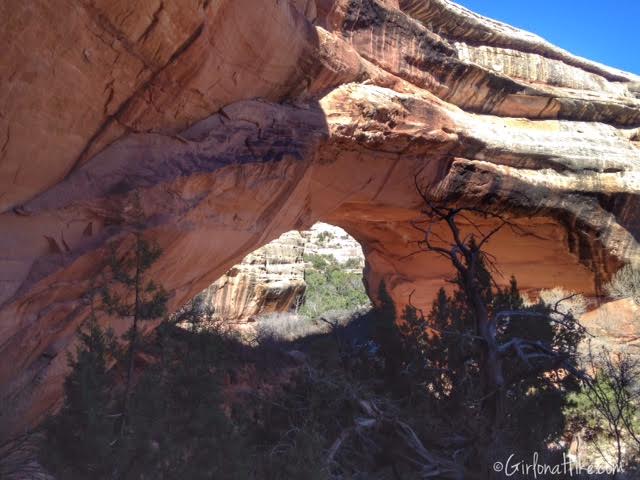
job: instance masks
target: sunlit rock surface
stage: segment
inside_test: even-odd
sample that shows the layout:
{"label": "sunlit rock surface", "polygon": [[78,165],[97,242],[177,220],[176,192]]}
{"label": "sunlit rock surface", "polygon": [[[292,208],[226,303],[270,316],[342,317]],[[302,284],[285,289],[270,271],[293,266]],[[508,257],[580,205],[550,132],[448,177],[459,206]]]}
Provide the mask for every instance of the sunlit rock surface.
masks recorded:
{"label": "sunlit rock surface", "polygon": [[593,355],[597,356],[603,347],[611,352],[628,354],[640,362],[640,307],[632,299],[628,298],[610,302],[583,315],[580,320],[591,335],[586,339],[583,350],[587,353],[590,344]]}
{"label": "sunlit rock surface", "polygon": [[[78,327],[89,313],[85,293],[101,272],[111,243],[124,253],[141,218],[133,205],[141,203],[145,236],[159,243],[165,252],[150,273],[171,295],[170,308],[179,307],[256,249],[289,230],[303,230],[320,220],[345,228],[361,244],[366,258],[365,281],[374,302],[382,280],[399,307],[409,300],[426,307],[451,268],[441,259],[428,254],[413,255],[419,235],[410,222],[419,216],[421,200],[413,184],[419,183],[432,198],[490,209],[510,218],[519,228],[503,229],[489,246],[506,281],[514,273],[526,291],[561,286],[593,296],[620,265],[638,260],[640,165],[640,81],[639,77],[573,56],[528,33],[482,17],[445,0],[237,0],[165,2],[10,0],[0,3],[2,54],[0,61],[0,400],[3,437],[37,423],[59,399],[67,352]],[[492,223],[477,217],[479,227],[491,228]]]}
{"label": "sunlit rock surface", "polygon": [[298,231],[286,233],[247,256],[238,264],[234,266],[218,280],[202,292],[204,304],[211,308],[217,319],[235,323],[253,321],[257,315],[292,310],[304,294],[305,289],[304,272],[305,264],[303,258],[305,240]]}
{"label": "sunlit rock surface", "polygon": [[360,245],[342,229],[325,223],[316,223],[309,230],[287,232],[248,255],[200,294],[205,305],[210,308],[216,320],[234,323],[254,322],[258,316],[278,312],[294,312],[301,306],[306,289],[305,272],[311,265],[306,259],[308,255],[330,255],[341,263],[352,261],[358,266],[364,266],[364,257]]}

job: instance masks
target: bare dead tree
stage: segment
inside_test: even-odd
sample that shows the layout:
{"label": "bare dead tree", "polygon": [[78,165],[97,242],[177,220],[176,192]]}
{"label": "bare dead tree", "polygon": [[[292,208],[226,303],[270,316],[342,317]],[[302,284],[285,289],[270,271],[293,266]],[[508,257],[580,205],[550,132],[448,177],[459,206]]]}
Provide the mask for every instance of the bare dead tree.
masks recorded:
{"label": "bare dead tree", "polygon": [[[420,478],[429,479],[433,478],[454,480],[469,479],[478,479],[482,477],[472,472],[467,471],[451,459],[427,449],[416,433],[408,424],[387,411],[374,400],[354,399],[362,415],[354,419],[354,424],[344,429],[329,448],[326,461],[328,466],[339,465],[338,457],[356,457],[360,455],[368,455],[376,451],[384,451],[387,455],[419,472]],[[395,479],[402,479],[395,462],[391,462]],[[369,464],[375,463],[367,459],[364,463]]]}
{"label": "bare dead tree", "polygon": [[[497,232],[507,225],[508,221],[499,215],[472,208],[446,206],[432,201],[424,190],[419,187],[416,180],[416,187],[423,201],[422,212],[426,219],[413,222],[413,227],[422,233],[422,238],[418,243],[420,251],[427,251],[436,253],[448,260],[454,267],[460,279],[462,288],[466,296],[475,321],[475,333],[482,341],[483,354],[481,360],[480,370],[483,375],[485,404],[492,424],[497,417],[501,408],[501,399],[505,381],[501,358],[504,354],[497,342],[497,318],[490,315],[488,306],[482,295],[482,287],[479,277],[480,264],[483,259],[491,261],[483,252],[483,248]],[[487,231],[483,231],[468,217],[468,213],[479,214],[484,217],[491,217],[497,220],[497,225]],[[459,223],[461,218],[470,223],[473,232],[463,236]],[[444,225],[449,232],[449,239],[444,238],[433,230],[436,225]]]}
{"label": "bare dead tree", "polygon": [[[573,365],[574,360],[568,353],[539,340],[523,338],[513,338],[499,343],[499,326],[513,317],[539,316],[580,334],[586,333],[571,315],[561,311],[560,306],[562,299],[549,308],[549,312],[537,312],[518,310],[493,312],[483,295],[481,272],[482,265],[488,266],[489,273],[498,271],[493,257],[483,250],[498,232],[505,228],[524,235],[529,234],[499,213],[475,207],[454,206],[434,201],[425,190],[420,188],[416,178],[416,188],[423,201],[422,218],[413,222],[413,227],[421,233],[416,254],[423,252],[435,253],[446,259],[454,268],[475,323],[471,336],[480,348],[479,369],[481,377],[482,392],[481,405],[487,421],[487,434],[491,441],[496,441],[497,427],[504,410],[505,392],[510,384],[514,384],[519,380],[545,372],[563,369],[571,374],[583,376]],[[523,367],[515,378],[506,378],[504,363],[507,359],[519,362]],[[472,217],[491,220],[491,227],[481,227]],[[463,233],[462,221],[468,226]],[[495,284],[494,280],[490,277],[490,283]]]}

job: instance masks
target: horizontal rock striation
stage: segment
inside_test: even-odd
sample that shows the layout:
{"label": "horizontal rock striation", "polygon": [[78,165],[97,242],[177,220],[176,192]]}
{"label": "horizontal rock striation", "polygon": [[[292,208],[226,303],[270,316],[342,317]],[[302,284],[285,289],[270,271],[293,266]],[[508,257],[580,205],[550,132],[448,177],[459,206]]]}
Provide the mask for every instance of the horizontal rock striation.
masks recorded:
{"label": "horizontal rock striation", "polygon": [[[0,429],[5,437],[36,424],[59,401],[68,352],[78,327],[88,315],[86,293],[101,271],[111,246],[122,252],[128,249],[142,212],[144,236],[162,246],[163,254],[150,273],[170,294],[170,308],[176,308],[212,283],[252,251],[290,230],[307,229],[319,219],[343,227],[363,245],[368,292],[375,302],[382,280],[399,307],[409,299],[425,307],[451,270],[442,260],[427,254],[413,255],[418,235],[411,222],[420,216],[421,199],[415,188],[416,181],[432,198],[491,210],[509,218],[515,227],[502,230],[489,245],[506,280],[514,273],[527,291],[560,285],[592,296],[621,264],[638,261],[638,177],[640,169],[640,78],[570,55],[535,36],[479,16],[445,0],[239,0],[163,2],[9,0],[0,4],[0,34],[5,50],[0,63],[0,367]],[[474,219],[480,228],[492,228],[491,220]],[[124,320],[102,317],[103,322],[117,325]]]}
{"label": "horizontal rock striation", "polygon": [[235,265],[221,277],[199,294],[204,306],[209,307],[215,321],[222,321],[226,323],[243,323],[257,321],[259,317],[281,312],[295,312],[302,304],[307,287],[305,276],[308,269],[312,268],[307,256],[314,255],[331,256],[341,263],[349,261],[360,267],[364,265],[364,257],[360,245],[341,228],[322,223],[316,223],[308,230],[287,232],[243,258],[241,262]]}
{"label": "horizontal rock striation", "polygon": [[294,231],[286,233],[248,255],[200,294],[205,305],[211,308],[216,320],[231,323],[241,323],[254,321],[258,315],[266,315],[270,313],[291,311],[300,302],[306,290],[304,253],[306,240],[300,232]]}

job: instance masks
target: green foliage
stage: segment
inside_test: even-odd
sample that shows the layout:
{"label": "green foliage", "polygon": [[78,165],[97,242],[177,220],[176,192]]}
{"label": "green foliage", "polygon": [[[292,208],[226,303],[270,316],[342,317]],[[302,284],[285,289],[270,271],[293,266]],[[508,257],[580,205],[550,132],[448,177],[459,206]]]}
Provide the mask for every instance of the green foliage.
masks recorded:
{"label": "green foliage", "polygon": [[317,239],[318,243],[323,246],[327,244],[329,242],[335,237],[333,233],[328,231],[323,231],[318,234]]}
{"label": "green foliage", "polygon": [[[613,354],[604,347],[595,355],[590,348],[586,358],[591,375],[584,379],[580,391],[571,394],[565,412],[572,432],[584,431],[595,443],[607,441],[617,447],[617,466],[622,466],[635,452],[636,458],[640,453],[640,363],[627,353]],[[626,457],[621,453],[626,450]]]}
{"label": "green foliage", "polygon": [[357,270],[355,269],[360,270],[362,269],[361,260],[357,258],[348,258],[344,263],[343,261],[342,266],[344,269],[351,270],[349,269]]}
{"label": "green foliage", "polygon": [[[147,241],[140,235],[136,233],[134,248],[123,256],[118,255],[115,245],[111,245],[111,253],[109,257],[109,265],[111,276],[105,283],[102,290],[102,297],[104,308],[109,314],[124,317],[134,317],[138,320],[151,320],[159,318],[166,314],[166,304],[168,300],[168,295],[166,291],[152,280],[145,281],[144,276],[161,254],[160,247]],[[133,293],[135,297],[133,301],[129,300]],[[122,290],[122,294],[117,293]]]}
{"label": "green foliage", "polygon": [[[168,299],[168,294],[152,280],[145,280],[145,274],[162,253],[160,247],[145,240],[140,232],[135,232],[134,248],[123,255],[119,256],[115,245],[111,244],[111,254],[109,258],[109,267],[105,283],[102,288],[103,307],[109,314],[132,318],[131,327],[124,336],[128,344],[128,365],[125,388],[122,403],[122,413],[120,421],[121,433],[130,421],[129,404],[136,352],[138,348],[138,322],[156,319],[166,314],[166,306]],[[113,292],[123,292],[122,296]]]}
{"label": "green foliage", "polygon": [[[112,475],[119,479],[118,470],[131,462],[125,459],[129,453],[138,449],[131,446],[132,439],[140,436],[132,424],[131,395],[135,354],[139,347],[138,322],[155,319],[165,315],[168,294],[152,280],[145,280],[145,274],[161,254],[161,249],[143,239],[141,234],[136,233],[134,247],[122,255],[118,254],[116,247],[112,245],[107,267],[104,272],[104,283],[100,289],[102,296],[102,307],[108,314],[132,318],[131,326],[124,337],[128,344],[128,366],[124,393],[117,392],[107,372],[107,363],[111,357],[115,361],[123,357],[117,348],[112,335],[101,331],[95,320],[93,292],[91,302],[92,312],[89,330],[80,334],[80,346],[74,359],[70,359],[71,372],[65,383],[65,402],[61,415],[52,420],[48,435],[49,441],[57,447],[61,459],[76,455],[77,461],[70,462],[77,469],[68,476],[77,474],[82,478],[83,472],[91,472],[96,475]],[[72,435],[79,447],[63,447],[60,442],[69,440],[68,435]],[[55,454],[51,463],[56,465]]]}
{"label": "green foliage", "polygon": [[[410,437],[416,445],[426,445],[433,458],[455,455],[463,465],[477,466],[470,451],[485,446],[478,435],[483,423],[478,405],[477,360],[474,356],[474,338],[464,338],[473,323],[458,292],[440,291],[426,319],[415,309],[405,308],[403,332],[398,331],[395,319],[399,315],[384,283],[380,285],[378,309],[369,315],[372,332],[349,343],[343,336],[350,327],[314,341],[321,344],[307,363],[282,384],[271,379],[270,388],[255,391],[239,405],[225,413],[220,383],[227,369],[246,361],[277,373],[278,361],[262,359],[259,349],[250,352],[238,346],[233,339],[214,331],[181,329],[165,323],[157,330],[157,342],[143,347],[158,359],[138,380],[131,392],[130,421],[122,434],[116,417],[110,416],[121,393],[111,376],[102,377],[100,395],[87,397],[88,402],[106,407],[101,423],[88,423],[95,446],[77,451],[72,455],[60,453],[79,442],[51,435],[47,450],[59,459],[50,463],[61,478],[132,479],[152,478],[313,480],[352,479],[421,478],[405,442]],[[544,385],[538,378],[510,387],[507,420],[512,448],[539,447],[542,439],[550,438],[547,415],[562,404],[562,393],[552,381]],[[493,289],[491,295],[496,309],[522,306],[515,281],[508,290]],[[535,335],[523,324],[504,327],[501,342],[514,333]],[[92,384],[75,362],[71,377]],[[54,420],[70,432],[73,422],[87,422],[74,416],[72,422]],[[410,435],[397,437],[397,425]],[[429,325],[438,330],[439,335],[424,327]],[[338,361],[347,354],[349,362]]]}
{"label": "green foliage", "polygon": [[305,276],[307,287],[303,304],[298,313],[306,317],[315,318],[334,310],[354,310],[368,304],[369,300],[364,289],[361,273],[352,271],[352,265],[341,264],[331,255],[314,255],[305,256],[305,261],[311,263],[312,268],[306,271]]}
{"label": "green foliage", "polygon": [[116,349],[112,333],[103,331],[92,316],[86,327],[80,330],[75,355],[70,355],[68,361],[71,372],[64,382],[65,402],[60,414],[50,419],[45,426],[47,445],[43,448],[45,464],[61,474],[60,478],[85,478],[110,474],[110,461],[113,451],[112,446],[118,436],[115,426],[115,410],[111,396],[113,381],[108,369],[108,362],[112,359]]}
{"label": "green foliage", "polygon": [[[130,479],[248,479],[299,480],[420,478],[431,458],[455,458],[458,464],[476,470],[486,461],[488,445],[497,446],[487,435],[482,372],[484,349],[461,277],[457,277],[450,292],[440,290],[427,316],[410,306],[398,312],[384,282],[379,285],[378,305],[369,315],[368,332],[348,325],[313,341],[322,348],[310,347],[295,359],[305,365],[293,369],[290,349],[305,348],[293,333],[262,350],[260,344],[250,352],[225,335],[195,325],[187,331],[165,323],[158,329],[156,344],[138,345],[158,360],[131,385],[126,428],[121,428],[122,409],[116,407],[123,390],[107,372],[111,340],[98,330],[83,337],[66,384],[67,396],[61,416],[51,421],[48,433],[49,464],[61,478]],[[566,392],[574,390],[573,377],[561,374],[559,366],[526,362],[514,355],[505,362],[506,384],[498,432],[503,446],[507,445],[510,453],[540,451],[561,433]],[[489,270],[481,263],[476,274],[481,296],[497,326],[496,339],[500,347],[518,338],[539,342],[573,357],[582,332],[565,316],[560,323],[548,305],[525,306],[514,278],[505,290],[493,286]],[[316,255],[307,258],[314,268],[307,273],[308,293],[302,313],[314,318],[331,310],[355,309],[368,301],[359,275],[330,256]],[[166,299],[157,286],[143,277],[160,252],[137,238],[138,246],[125,258],[111,263],[113,281],[137,293],[134,305],[105,288],[103,299],[112,312],[145,320],[163,309]],[[232,405],[223,405],[222,378],[239,363],[260,374],[275,370],[267,389],[253,388],[250,397]],[[189,308],[174,317],[174,321],[189,322],[202,306],[197,299]],[[275,351],[286,340],[286,351]],[[287,370],[276,370],[283,361]],[[311,350],[316,357],[305,360]]]}
{"label": "green foliage", "polygon": [[232,424],[223,412],[220,390],[220,374],[214,369],[223,354],[220,341],[209,333],[203,332],[195,335],[185,335],[179,343],[169,339],[164,348],[163,362],[150,368],[140,380],[132,395],[131,404],[131,424],[123,441],[123,451],[120,456],[119,468],[123,478],[147,478],[170,479],[177,478],[204,479],[242,479],[247,475],[248,469],[243,453],[244,447]]}
{"label": "green foliage", "polygon": [[[572,392],[568,398],[568,402],[565,411],[566,418],[573,426],[574,431],[585,427],[590,435],[597,435],[601,433],[605,430],[607,421],[605,415],[597,408],[597,404],[594,398],[583,389],[577,392]],[[623,414],[615,402],[615,397],[612,380],[603,375],[598,375],[595,381],[594,387],[602,393],[602,399],[611,409],[615,416]]]}
{"label": "green foliage", "polygon": [[204,293],[200,293],[171,316],[171,322],[178,324],[188,324],[191,330],[195,331],[210,325],[213,320],[215,312],[214,308],[206,302],[206,298]]}
{"label": "green foliage", "polygon": [[88,333],[82,333],[76,356],[70,364],[72,370],[65,383],[65,403],[62,411],[48,422],[46,430],[47,443],[42,448],[45,464],[61,478],[68,479],[173,479],[178,478],[201,479],[247,479],[250,465],[246,461],[246,446],[221,408],[220,375],[214,367],[224,357],[224,342],[220,336],[205,332],[191,335],[162,327],[162,361],[146,370],[132,390],[129,415],[130,421],[125,432],[121,432],[117,406],[120,393],[114,377],[108,374],[106,367],[111,350],[111,337],[93,325]]}
{"label": "green foliage", "polygon": [[[476,333],[474,317],[459,278],[453,283],[456,287],[449,296],[443,288],[439,291],[430,311],[426,317],[410,306],[406,308],[401,329],[404,335],[405,362],[413,396],[428,395],[422,401],[430,405],[435,415],[448,420],[450,429],[474,436],[479,436],[485,427],[486,417],[479,402],[483,395],[481,367],[483,350],[481,341]],[[499,429],[502,443],[509,445],[512,451],[519,449],[524,452],[542,451],[545,445],[562,434],[564,425],[563,408],[566,403],[567,392],[577,389],[575,377],[565,374],[558,364],[546,364],[542,360],[525,362],[516,357],[504,362],[505,388]],[[492,287],[490,276],[481,262],[479,278],[484,280],[479,286],[490,314],[497,319],[497,343],[502,346],[515,339],[524,339],[542,343],[561,352],[569,362],[574,357],[583,332],[569,316],[561,322],[555,322],[548,305],[540,304],[525,308],[515,278],[506,289]],[[426,389],[416,388],[415,384],[426,385]]]}

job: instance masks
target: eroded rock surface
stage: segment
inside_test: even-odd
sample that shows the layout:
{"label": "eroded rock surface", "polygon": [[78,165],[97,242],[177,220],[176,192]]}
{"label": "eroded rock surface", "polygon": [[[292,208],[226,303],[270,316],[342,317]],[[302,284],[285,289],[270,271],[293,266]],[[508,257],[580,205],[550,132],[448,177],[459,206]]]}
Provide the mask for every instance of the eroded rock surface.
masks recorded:
{"label": "eroded rock surface", "polygon": [[216,320],[234,323],[254,322],[258,316],[279,312],[292,312],[301,306],[306,289],[305,273],[312,265],[306,260],[308,255],[330,255],[340,263],[353,262],[356,267],[364,267],[364,257],[360,245],[342,229],[319,221],[308,230],[286,232],[279,237],[246,256],[200,294],[205,306],[210,307]]}
{"label": "eroded rock surface", "polygon": [[306,286],[304,278],[305,263],[303,258],[304,254],[305,239],[298,231],[291,231],[283,235],[248,255],[238,264],[234,266],[219,279],[201,293],[205,305],[212,308],[216,318],[223,321],[237,323],[255,320],[257,315],[275,312],[290,311],[304,294]]}
{"label": "eroded rock surface", "polygon": [[609,302],[587,313],[581,317],[581,322],[592,336],[588,338],[583,349],[587,354],[590,346],[593,354],[597,357],[603,347],[614,354],[622,352],[633,357],[636,361],[640,361],[640,307],[632,299],[628,298]]}
{"label": "eroded rock surface", "polygon": [[[509,217],[519,228],[503,229],[489,246],[507,280],[512,273],[529,290],[559,286],[593,295],[621,264],[638,261],[640,166],[640,78],[570,55],[537,37],[474,14],[446,0],[238,0],[159,2],[40,0],[29,2],[11,0],[0,3],[4,51],[0,64],[0,353],[0,429],[5,437],[37,423],[60,398],[66,351],[89,309],[84,295],[103,267],[110,244],[127,250],[140,217],[132,205],[141,204],[145,236],[158,242],[165,252],[150,274],[171,293],[170,308],[177,308],[254,250],[287,231],[305,229],[321,219],[344,228],[364,246],[368,291],[375,302],[381,280],[400,306],[414,290],[413,303],[425,306],[451,269],[443,260],[428,254],[410,255],[419,236],[410,223],[419,216],[422,201],[414,186],[417,181],[433,198],[463,205],[480,205]],[[478,226],[490,228],[492,223],[478,217]]]}

